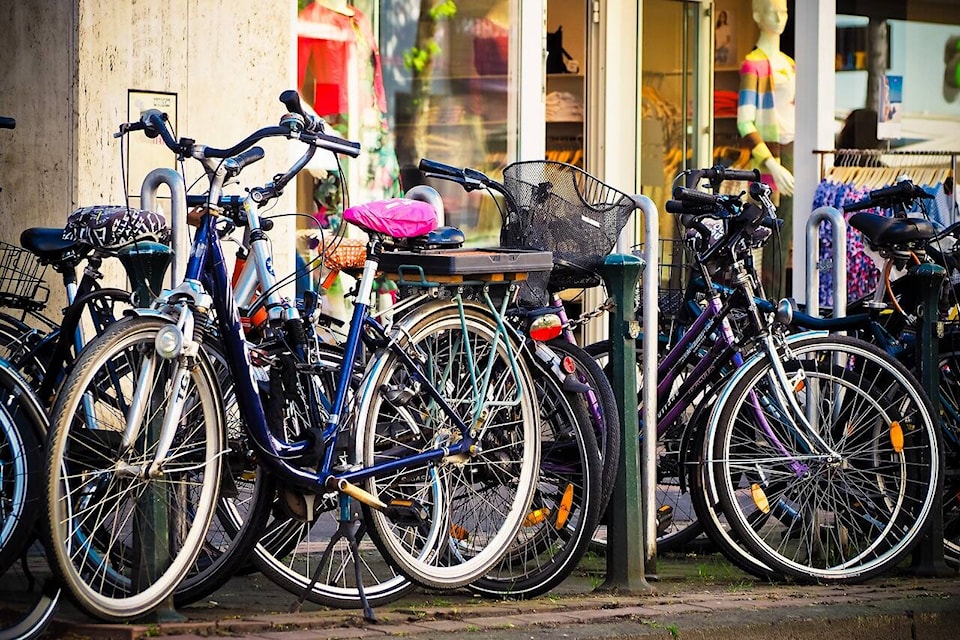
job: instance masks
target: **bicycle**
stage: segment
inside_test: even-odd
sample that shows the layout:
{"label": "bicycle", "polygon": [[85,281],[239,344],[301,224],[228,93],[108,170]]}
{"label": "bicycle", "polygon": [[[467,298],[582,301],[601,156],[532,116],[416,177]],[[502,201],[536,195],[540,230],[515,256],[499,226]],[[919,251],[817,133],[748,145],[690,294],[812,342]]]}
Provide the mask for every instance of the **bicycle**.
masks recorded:
{"label": "bicycle", "polygon": [[[52,560],[74,599],[89,613],[105,619],[128,619],[149,610],[174,589],[204,539],[216,496],[223,453],[222,406],[212,368],[202,348],[203,333],[193,330],[207,321],[206,310],[214,308],[241,415],[262,466],[301,498],[293,505],[309,513],[316,496],[335,492],[346,519],[352,518],[351,499],[362,503],[364,520],[377,547],[412,581],[442,588],[461,586],[486,573],[500,558],[522,524],[532,498],[539,455],[538,424],[529,376],[486,286],[480,290],[484,305],[457,297],[422,304],[387,331],[369,316],[367,304],[384,237],[415,237],[436,225],[435,214],[429,204],[393,202],[353,211],[347,219],[369,233],[368,251],[331,412],[324,417],[316,400],[320,391],[308,372],[288,390],[303,394],[312,427],[298,441],[285,441],[281,425],[269,423],[251,373],[249,352],[229,289],[212,207],[205,211],[196,234],[184,284],[161,295],[152,309],[114,324],[85,351],[56,401],[47,460]],[[118,596],[99,586],[117,587],[117,580],[103,572],[107,557],[90,554],[93,544],[107,554],[111,545],[74,523],[74,509],[111,489],[108,476],[126,483],[161,480],[160,470],[183,502],[176,510],[161,502],[159,512],[182,519],[167,566]],[[265,137],[288,137],[308,144],[307,152],[288,170],[263,187],[251,189],[244,201],[245,222],[253,232],[258,225],[257,207],[275,198],[319,148],[355,157],[358,145],[324,134],[321,123],[308,117],[285,95],[291,112],[277,126],[258,130],[230,149],[216,149],[173,137],[159,112],[148,112],[125,128],[158,135],[179,156],[197,158],[214,174],[208,202],[215,203],[227,171],[216,174],[221,159],[232,158]],[[115,356],[130,356],[136,376],[130,414],[118,420],[113,443],[98,441],[98,461],[70,456],[96,431],[85,428],[82,398],[99,394],[98,371]],[[275,292],[262,235],[251,242],[257,270],[275,334],[289,338],[295,352],[306,353],[304,327],[298,313]],[[360,341],[375,350],[356,400],[355,423],[345,405]],[[92,495],[74,494],[72,469],[105,482],[88,488]],[[133,458],[134,445],[155,426],[159,447]],[[347,446],[349,435],[337,440],[342,428],[356,423],[355,446]],[[157,380],[173,380],[174,396],[150,387]],[[123,444],[130,453],[119,456],[112,449]],[[77,552],[76,535],[83,535],[85,548]],[[486,364],[479,373],[470,354]],[[479,498],[487,512],[474,511]],[[89,569],[100,569],[91,582]]]}
{"label": "bicycle", "polygon": [[[751,194],[763,207],[742,206],[738,197],[714,195],[679,187],[667,209],[682,216],[682,223],[699,235],[696,269],[708,292],[706,310],[694,323],[705,323],[720,299],[707,264],[717,258],[720,269],[729,269],[739,306],[746,312],[746,338],[756,345],[755,353],[741,362],[719,392],[704,425],[699,449],[705,502],[715,513],[718,506],[739,539],[757,560],[777,573],[802,579],[843,582],[863,580],[891,568],[914,547],[928,522],[933,495],[942,466],[939,459],[940,438],[926,398],[904,366],[863,340],[812,333],[783,336],[760,313],[753,294],[754,276],[744,270],[744,257],[756,231],[776,214],[763,185],[752,183]],[[703,218],[721,219],[726,231],[714,242]],[[694,331],[693,327],[667,355],[667,360],[677,361],[673,355]],[[718,340],[727,350],[730,340]],[[705,526],[716,520],[704,518]]]}

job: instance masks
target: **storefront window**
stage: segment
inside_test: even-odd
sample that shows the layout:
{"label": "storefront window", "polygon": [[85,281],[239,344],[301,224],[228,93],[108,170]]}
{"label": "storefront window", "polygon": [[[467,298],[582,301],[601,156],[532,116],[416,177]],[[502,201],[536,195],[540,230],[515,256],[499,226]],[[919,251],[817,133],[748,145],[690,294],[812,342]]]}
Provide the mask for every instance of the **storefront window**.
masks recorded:
{"label": "storefront window", "polygon": [[[301,180],[298,206],[313,213],[317,223],[304,220],[300,225],[298,251],[307,263],[317,250],[318,225],[331,233],[337,229],[345,193],[353,203],[398,195],[422,181],[416,167],[422,158],[475,169],[497,178],[507,161],[508,108],[511,103],[510,58],[511,3],[507,0],[320,0],[313,2],[299,0],[298,39],[298,83],[302,97],[343,135],[363,144],[361,158],[344,162],[347,184],[342,184],[336,166],[310,166],[311,180]],[[446,182],[430,182],[443,196],[446,224],[461,227],[472,245],[496,243],[501,223],[496,203],[486,193],[465,193],[460,186]],[[303,278],[298,289],[318,285],[316,273],[312,283]]]}
{"label": "storefront window", "polygon": [[[497,178],[508,160],[508,110],[511,103],[510,60],[510,3],[506,0],[380,0],[380,40],[385,72],[384,79],[391,126],[395,132],[397,156],[404,188],[412,187],[420,179],[415,168],[422,157],[461,167],[470,167]],[[500,215],[490,195],[479,192],[467,194],[457,185],[440,181],[430,181],[443,197],[447,223],[463,230],[470,244],[496,244],[501,224]]]}

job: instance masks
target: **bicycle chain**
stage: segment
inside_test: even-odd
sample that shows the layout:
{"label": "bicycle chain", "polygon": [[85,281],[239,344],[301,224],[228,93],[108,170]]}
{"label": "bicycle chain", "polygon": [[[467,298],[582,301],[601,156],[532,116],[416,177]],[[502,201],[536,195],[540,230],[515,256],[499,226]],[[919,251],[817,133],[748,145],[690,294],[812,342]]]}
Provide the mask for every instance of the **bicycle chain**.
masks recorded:
{"label": "bicycle chain", "polygon": [[615,310],[616,306],[612,298],[608,297],[600,306],[593,310],[583,313],[577,318],[568,321],[565,328],[570,330],[574,330],[609,311]]}

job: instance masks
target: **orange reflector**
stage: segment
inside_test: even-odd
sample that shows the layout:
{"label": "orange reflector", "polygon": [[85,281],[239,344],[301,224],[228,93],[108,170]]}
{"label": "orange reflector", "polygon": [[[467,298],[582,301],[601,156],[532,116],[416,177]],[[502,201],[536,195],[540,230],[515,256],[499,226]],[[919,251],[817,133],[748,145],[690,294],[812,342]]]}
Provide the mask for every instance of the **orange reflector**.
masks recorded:
{"label": "orange reflector", "polygon": [[532,511],[524,518],[522,525],[524,527],[530,527],[535,526],[543,522],[550,514],[550,510],[547,508],[540,508]]}
{"label": "orange reflector", "polygon": [[795,388],[795,392],[799,393],[800,392],[805,388],[805,380],[801,380],[796,383]]}
{"label": "orange reflector", "polygon": [[890,439],[894,450],[899,453],[903,451],[904,443],[904,437],[902,428],[898,421],[892,421],[890,428]]}
{"label": "orange reflector", "polygon": [[764,513],[769,513],[770,509],[769,503],[764,491],[756,482],[751,487],[751,495],[754,502],[759,509]]}
{"label": "orange reflector", "polygon": [[558,530],[563,528],[570,514],[572,506],[574,488],[572,484],[568,484],[564,492],[558,509],[557,518],[554,526]]}
{"label": "orange reflector", "polygon": [[450,533],[451,537],[456,540],[463,541],[467,540],[469,536],[465,528],[455,524],[451,525]]}
{"label": "orange reflector", "polygon": [[529,331],[529,336],[534,340],[542,342],[550,340],[560,335],[563,329],[561,319],[555,314],[545,314],[535,319],[531,324]]}

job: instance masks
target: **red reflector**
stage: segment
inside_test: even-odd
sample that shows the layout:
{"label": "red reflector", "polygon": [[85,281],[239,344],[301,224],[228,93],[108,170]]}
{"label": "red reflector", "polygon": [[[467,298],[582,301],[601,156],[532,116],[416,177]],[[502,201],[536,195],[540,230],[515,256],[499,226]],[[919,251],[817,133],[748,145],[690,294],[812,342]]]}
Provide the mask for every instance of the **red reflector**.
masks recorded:
{"label": "red reflector", "polygon": [[570,374],[575,373],[576,369],[576,363],[573,358],[569,356],[562,357],[561,366],[565,373]]}
{"label": "red reflector", "polygon": [[532,326],[529,332],[529,336],[536,341],[543,342],[548,341],[559,336],[562,331],[562,326],[543,326],[535,328]]}

